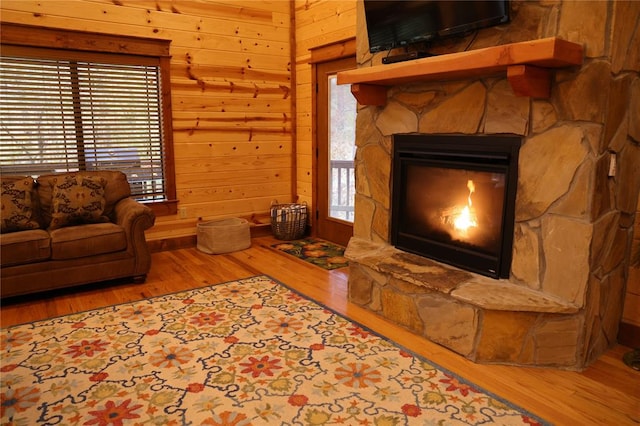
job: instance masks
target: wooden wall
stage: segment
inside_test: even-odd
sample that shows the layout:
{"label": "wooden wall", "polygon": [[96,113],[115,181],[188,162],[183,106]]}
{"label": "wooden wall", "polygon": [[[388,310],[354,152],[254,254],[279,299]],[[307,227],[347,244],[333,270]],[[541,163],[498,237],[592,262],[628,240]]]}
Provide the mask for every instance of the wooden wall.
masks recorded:
{"label": "wooden wall", "polygon": [[151,241],[194,235],[197,221],[228,217],[249,217],[267,213],[273,199],[289,203],[294,197],[294,88],[291,84],[293,43],[292,5],[289,1],[225,0],[75,0],[1,0],[0,7],[0,21],[115,34],[171,39],[171,73],[177,192],[180,215],[159,217],[147,236]]}
{"label": "wooden wall", "polygon": [[312,67],[308,63],[311,57],[310,49],[355,37],[356,31],[356,0],[295,0],[295,77],[296,143],[296,192],[299,202],[306,202],[313,212],[314,208],[312,197],[314,181],[313,159],[316,148],[313,142],[313,123],[312,114],[313,106]]}

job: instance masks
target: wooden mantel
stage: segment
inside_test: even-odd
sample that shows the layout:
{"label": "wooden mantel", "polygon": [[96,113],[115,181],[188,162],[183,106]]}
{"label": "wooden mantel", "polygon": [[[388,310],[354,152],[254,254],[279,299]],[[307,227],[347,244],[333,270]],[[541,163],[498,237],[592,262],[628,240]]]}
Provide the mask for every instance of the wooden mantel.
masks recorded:
{"label": "wooden mantel", "polygon": [[583,61],[583,45],[554,37],[473,50],[424,58],[405,62],[361,68],[337,73],[337,84],[351,84],[351,91],[361,105],[384,105],[386,101],[387,86],[418,82],[453,80],[504,74],[505,72],[515,94],[519,96],[529,96],[539,98],[549,97],[553,69],[581,65]]}

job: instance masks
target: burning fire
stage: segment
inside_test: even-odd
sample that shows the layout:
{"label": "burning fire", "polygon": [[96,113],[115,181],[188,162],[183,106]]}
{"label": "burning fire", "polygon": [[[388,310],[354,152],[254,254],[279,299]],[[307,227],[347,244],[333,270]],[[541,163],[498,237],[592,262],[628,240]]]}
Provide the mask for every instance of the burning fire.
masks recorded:
{"label": "burning fire", "polygon": [[466,232],[469,228],[473,227],[477,227],[477,217],[473,208],[472,207],[472,201],[471,196],[475,191],[475,186],[472,180],[468,180],[467,185],[468,190],[469,188],[468,203],[457,216],[453,220],[453,224],[455,229],[462,232]]}
{"label": "burning fire", "polygon": [[443,222],[451,225],[457,231],[462,234],[466,234],[470,228],[478,227],[477,216],[473,207],[471,197],[475,190],[475,185],[472,180],[468,180],[467,185],[469,192],[467,200],[467,205],[463,207],[456,206],[445,211],[442,216]]}

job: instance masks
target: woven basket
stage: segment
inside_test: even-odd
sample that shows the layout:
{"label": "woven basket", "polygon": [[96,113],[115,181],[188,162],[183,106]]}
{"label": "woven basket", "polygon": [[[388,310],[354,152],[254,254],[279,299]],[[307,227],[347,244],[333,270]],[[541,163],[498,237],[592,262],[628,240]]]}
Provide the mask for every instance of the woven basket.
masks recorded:
{"label": "woven basket", "polygon": [[301,238],[305,233],[306,229],[308,212],[306,203],[301,204],[291,203],[285,204],[271,204],[271,224],[272,230],[276,238],[282,240],[293,240]]}
{"label": "woven basket", "polygon": [[238,218],[230,218],[228,219],[216,220],[197,224],[197,249],[208,254],[218,254],[231,252],[245,249],[251,247],[251,241],[249,224],[247,220]]}

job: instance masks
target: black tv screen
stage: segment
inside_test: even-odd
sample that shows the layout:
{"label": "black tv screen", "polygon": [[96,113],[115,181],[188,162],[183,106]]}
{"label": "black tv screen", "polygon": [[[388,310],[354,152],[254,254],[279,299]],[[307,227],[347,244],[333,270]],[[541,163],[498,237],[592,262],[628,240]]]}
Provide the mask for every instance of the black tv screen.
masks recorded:
{"label": "black tv screen", "polygon": [[413,44],[426,42],[508,22],[509,18],[508,0],[475,0],[471,1],[453,0],[414,0],[404,1],[382,0],[364,0],[365,16],[371,53],[388,50]]}

